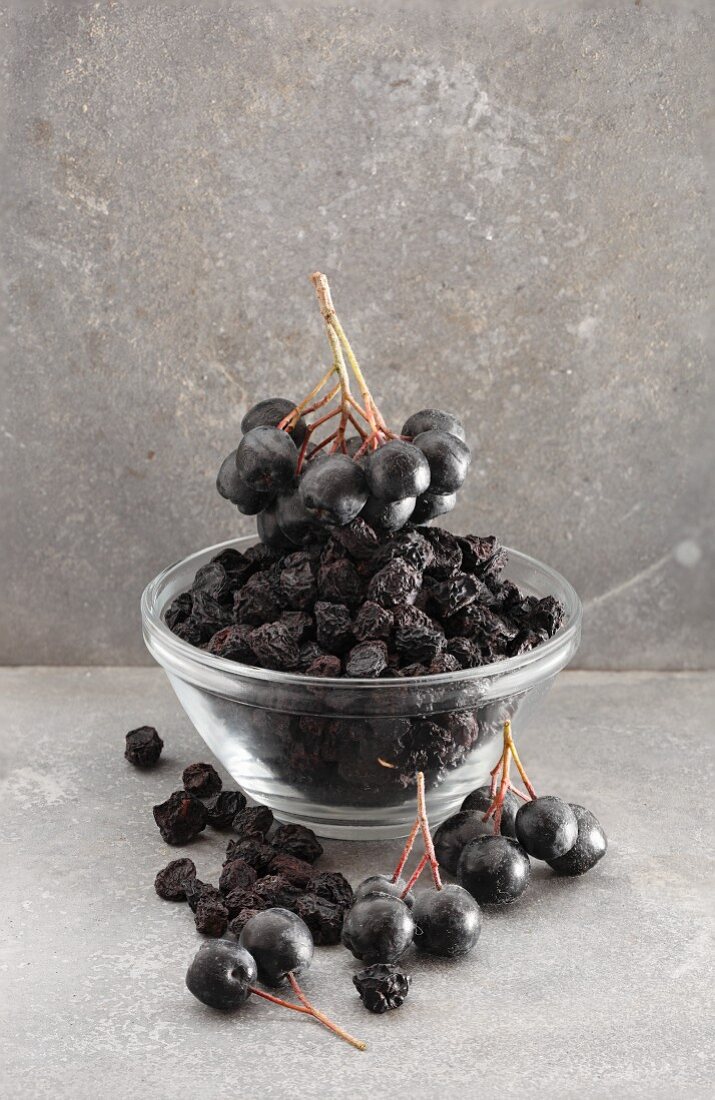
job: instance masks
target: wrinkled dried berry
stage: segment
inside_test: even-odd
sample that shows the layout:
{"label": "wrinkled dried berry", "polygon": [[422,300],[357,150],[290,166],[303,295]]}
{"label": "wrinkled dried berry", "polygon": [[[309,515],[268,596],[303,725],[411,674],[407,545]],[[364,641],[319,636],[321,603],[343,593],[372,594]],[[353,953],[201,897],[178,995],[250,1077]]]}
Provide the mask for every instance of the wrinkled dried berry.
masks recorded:
{"label": "wrinkled dried berry", "polygon": [[313,868],[311,863],[279,851],[274,857],[269,866],[269,874],[274,875],[280,875],[293,885],[300,888],[305,888],[313,876]]}
{"label": "wrinkled dried berry", "polygon": [[474,602],[479,596],[486,594],[485,586],[475,577],[465,573],[457,573],[450,577],[430,586],[429,590],[430,600],[439,610],[441,617],[447,617],[455,614],[463,608]]}
{"label": "wrinkled dried berry", "polygon": [[378,678],[387,666],[387,645],[382,641],[366,641],[360,643],[351,649],[346,658],[345,665],[345,672],[347,676],[354,678]]}
{"label": "wrinkled dried berry", "polygon": [[445,579],[459,571],[462,564],[462,553],[459,542],[456,537],[442,528],[434,527],[423,527],[422,532],[424,536],[431,544],[434,554],[434,560],[426,567],[425,572],[438,579]]}
{"label": "wrinkled dried berry", "polygon": [[431,661],[427,670],[428,675],[437,675],[445,673],[460,671],[462,667],[457,658],[447,652],[443,652]]}
{"label": "wrinkled dried berry", "polygon": [[236,815],[246,807],[246,799],[242,792],[235,790],[223,790],[215,798],[206,803],[206,807],[208,815],[208,824],[217,829],[226,829],[230,828]]}
{"label": "wrinkled dried berry", "polygon": [[247,888],[236,888],[227,894],[223,895],[223,902],[229,914],[229,918],[234,918],[242,909],[250,909],[263,910],[270,907],[269,903],[255,892],[252,886]]}
{"label": "wrinkled dried berry", "polygon": [[333,945],[340,942],[345,909],[324,898],[309,893],[297,898],[293,909],[308,926],[316,945]]}
{"label": "wrinkled dried berry", "polygon": [[349,648],[353,640],[351,613],[344,604],[320,601],[315,604],[316,635],[318,643],[326,650],[336,654],[342,654]]}
{"label": "wrinkled dried berry", "polygon": [[403,528],[388,541],[381,549],[378,555],[380,566],[395,558],[399,557],[422,573],[432,564],[435,558],[435,553],[430,542],[418,529]]}
{"label": "wrinkled dried berry", "polygon": [[236,859],[243,859],[261,875],[267,873],[269,866],[276,853],[275,848],[257,839],[238,839],[229,841],[227,848],[227,862]]}
{"label": "wrinkled dried berry", "polygon": [[197,931],[207,936],[218,937],[222,936],[226,930],[230,913],[222,902],[211,896],[204,895],[199,899],[195,913],[195,924]]}
{"label": "wrinkled dried berry", "polygon": [[379,549],[379,540],[376,532],[359,516],[349,524],[343,527],[336,528],[333,533],[333,538],[340,543],[345,550],[358,562],[370,561]]}
{"label": "wrinkled dried berry", "polygon": [[280,593],[277,580],[272,574],[262,573],[257,573],[250,577],[246,584],[236,592],[234,604],[237,619],[239,623],[258,625],[271,622],[278,618],[281,612]]}
{"label": "wrinkled dried berry", "polygon": [[244,809],[235,816],[233,823],[233,828],[242,838],[257,837],[263,840],[273,824],[273,813],[267,806],[255,805]]}
{"label": "wrinkled dried berry", "polygon": [[369,584],[367,593],[368,599],[384,607],[389,608],[413,602],[421,585],[421,573],[402,558],[394,558],[373,576]]}
{"label": "wrinkled dried berry", "polygon": [[398,608],[394,611],[395,635],[395,646],[400,656],[408,658],[409,663],[429,663],[441,652],[447,642],[444,633],[427,614],[414,607],[407,606]]}
{"label": "wrinkled dried berry", "polygon": [[185,768],[182,777],[184,789],[197,798],[208,798],[218,793],[222,786],[222,780],[212,765],[205,763],[194,763]]}
{"label": "wrinkled dried berry", "polygon": [[164,619],[170,630],[174,631],[175,627],[189,618],[192,611],[193,603],[193,598],[190,592],[186,592],[177,596],[168,607],[164,615]]}
{"label": "wrinkled dried berry", "polygon": [[343,603],[349,606],[354,606],[360,602],[363,594],[364,584],[354,565],[347,558],[321,566],[318,575],[318,593],[321,600]]}
{"label": "wrinkled dried berry", "polygon": [[196,868],[192,860],[187,858],[182,858],[171,862],[156,875],[154,886],[157,894],[165,900],[180,901],[186,900],[186,884],[196,878]]}
{"label": "wrinkled dried berry", "polygon": [[268,908],[282,907],[293,910],[297,899],[302,893],[301,888],[294,886],[284,876],[272,874],[260,879],[254,884],[253,893],[264,901]]}
{"label": "wrinkled dried berry", "polygon": [[289,634],[299,645],[313,634],[315,626],[312,616],[306,612],[302,611],[283,611],[279,621],[287,630]]}
{"label": "wrinkled dried berry", "polygon": [[275,849],[312,863],[323,853],[323,849],[314,832],[310,829],[298,824],[284,824],[279,826],[272,838],[272,844]]}
{"label": "wrinkled dried berry", "polygon": [[366,1008],[373,1013],[380,1014],[388,1010],[400,1007],[404,1002],[408,994],[411,980],[410,976],[393,964],[376,963],[353,975],[353,982]]}
{"label": "wrinkled dried berry", "polygon": [[166,843],[173,845],[181,845],[187,843],[200,833],[206,826],[208,817],[204,804],[185,790],[174,791],[166,801],[153,807],[153,816]]}
{"label": "wrinkled dried berry", "polygon": [[364,641],[389,638],[394,624],[393,612],[371,601],[365,601],[356,614],[353,627],[354,635],[358,641]]}
{"label": "wrinkled dried berry", "polygon": [[153,766],[158,762],[163,746],[163,742],[154,727],[144,726],[128,732],[125,739],[126,742],[124,756],[134,766],[145,768]]}
{"label": "wrinkled dried berry", "polygon": [[265,624],[254,629],[250,638],[251,646],[260,665],[266,668],[282,671],[295,669],[299,665],[300,657],[298,643],[284,623],[279,621]]}
{"label": "wrinkled dried berry", "polygon": [[237,889],[250,889],[256,881],[257,873],[255,869],[243,859],[235,859],[224,864],[219,880],[219,889],[221,893],[228,894]]}
{"label": "wrinkled dried berry", "polygon": [[212,636],[207,645],[207,651],[216,656],[246,664],[255,664],[255,655],[249,641],[253,628],[246,624],[242,624],[223,628]]}
{"label": "wrinkled dried berry", "polygon": [[236,916],[229,922],[228,929],[234,936],[238,937],[246,923],[260,911],[256,909],[245,908],[240,910]]}
{"label": "wrinkled dried berry", "polygon": [[321,677],[340,677],[342,670],[342,663],[339,657],[328,654],[323,654],[315,659],[305,670],[306,675]]}
{"label": "wrinkled dried berry", "polygon": [[284,569],[280,572],[278,581],[280,596],[287,607],[296,610],[303,610],[312,608],[317,598],[317,585],[313,570],[309,561],[306,560],[289,568]]}
{"label": "wrinkled dried berry", "polygon": [[193,913],[196,912],[199,901],[203,898],[208,898],[220,903],[222,899],[220,892],[216,887],[197,878],[194,876],[184,880],[184,888],[186,900]]}
{"label": "wrinkled dried berry", "polygon": [[354,895],[352,887],[345,877],[340,872],[321,872],[312,875],[307,883],[307,892],[329,901],[335,905],[347,909],[352,905]]}

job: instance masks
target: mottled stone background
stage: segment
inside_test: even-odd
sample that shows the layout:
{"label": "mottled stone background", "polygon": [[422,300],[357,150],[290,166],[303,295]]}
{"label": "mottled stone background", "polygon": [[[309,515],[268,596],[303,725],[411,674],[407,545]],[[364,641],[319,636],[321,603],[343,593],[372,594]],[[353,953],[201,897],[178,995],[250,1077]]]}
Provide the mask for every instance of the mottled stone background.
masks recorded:
{"label": "mottled stone background", "polygon": [[244,407],[265,394],[300,395],[328,357],[308,273],[319,267],[331,276],[338,308],[387,413],[399,423],[408,412],[433,403],[463,412],[476,455],[471,479],[449,524],[492,534],[551,562],[573,581],[586,604],[582,667],[700,667],[713,665],[714,648],[712,396],[707,389],[706,126],[712,34],[707,2],[437,6],[99,2],[19,3],[3,11],[6,140],[3,192],[9,333],[2,396],[2,660],[12,663],[145,662],[138,620],[139,591],[160,568],[190,551],[251,527],[214,494],[213,480],[220,458],[234,446]]}

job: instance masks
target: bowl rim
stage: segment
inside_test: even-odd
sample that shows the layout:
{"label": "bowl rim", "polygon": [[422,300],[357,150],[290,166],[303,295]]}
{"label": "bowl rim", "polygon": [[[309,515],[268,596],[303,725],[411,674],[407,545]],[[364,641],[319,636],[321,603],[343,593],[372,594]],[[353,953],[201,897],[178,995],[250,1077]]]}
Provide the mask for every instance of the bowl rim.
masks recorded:
{"label": "bowl rim", "polygon": [[245,681],[347,691],[387,692],[405,689],[406,684],[416,689],[451,685],[467,681],[488,683],[495,677],[499,678],[549,659],[561,649],[567,650],[580,631],[583,611],[581,600],[573,587],[558,571],[525,553],[505,546],[509,561],[515,559],[541,573],[552,585],[551,593],[563,603],[565,610],[564,622],[551,638],[526,653],[472,668],[449,672],[412,677],[407,681],[400,678],[382,679],[308,676],[302,673],[278,671],[247,665],[208,653],[177,637],[168,627],[162,617],[167,600],[160,600],[163,587],[172,574],[197,559],[210,558],[227,548],[247,548],[258,541],[257,536],[249,535],[229,539],[194,552],[163,569],[143,590],[140,606],[145,643],[151,654],[158,660],[152,644],[157,643],[179,660],[186,661],[197,669],[204,669],[227,676],[231,681]]}

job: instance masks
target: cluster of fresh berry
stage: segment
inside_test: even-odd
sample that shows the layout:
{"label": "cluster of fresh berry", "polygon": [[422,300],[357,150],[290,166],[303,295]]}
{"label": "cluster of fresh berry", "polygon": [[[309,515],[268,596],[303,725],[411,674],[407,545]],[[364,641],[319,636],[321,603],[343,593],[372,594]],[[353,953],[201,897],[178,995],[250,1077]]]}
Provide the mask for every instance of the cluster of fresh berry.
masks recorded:
{"label": "cluster of fresh berry", "polygon": [[[283,398],[268,398],[249,409],[241,424],[242,440],[221,464],[217,479],[218,492],[246,515],[256,515],[259,536],[265,545],[285,549],[318,541],[325,527],[343,527],[360,515],[377,531],[397,531],[409,520],[419,524],[451,510],[468,471],[471,456],[460,421],[447,412],[427,408],[409,417],[398,435],[389,429],[368,389],[361,370],[335,312],[325,276],[313,275],[333,355],[333,364],[313,390],[298,404]],[[352,394],[349,368],[359,385],[360,401]],[[331,432],[331,420],[338,424]]]}

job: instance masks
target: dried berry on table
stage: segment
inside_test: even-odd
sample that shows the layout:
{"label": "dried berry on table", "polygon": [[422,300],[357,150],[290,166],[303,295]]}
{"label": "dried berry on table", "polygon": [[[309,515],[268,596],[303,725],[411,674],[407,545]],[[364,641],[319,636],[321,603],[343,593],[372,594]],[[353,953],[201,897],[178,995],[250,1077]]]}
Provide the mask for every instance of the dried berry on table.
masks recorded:
{"label": "dried berry on table", "polygon": [[128,732],[125,739],[125,749],[124,756],[130,763],[137,767],[146,768],[153,766],[158,762],[163,746],[163,742],[154,727],[144,726]]}
{"label": "dried berry on table", "polygon": [[352,887],[346,878],[339,872],[320,872],[312,874],[307,884],[307,892],[329,901],[336,905],[346,909],[352,904],[354,895]]}
{"label": "dried berry on table", "polygon": [[253,837],[263,840],[273,824],[273,814],[269,807],[262,805],[256,805],[245,808],[236,815],[233,821],[233,828],[244,840]]}
{"label": "dried berry on table", "polygon": [[237,915],[230,920],[227,930],[237,937],[239,936],[243,928],[248,921],[260,911],[258,909],[244,908],[239,911]]}
{"label": "dried berry on table", "polygon": [[345,909],[326,899],[313,894],[308,893],[299,897],[295,903],[294,910],[308,926],[313,937],[315,944],[321,946],[338,944],[340,941]]}
{"label": "dried berry on table", "polygon": [[266,874],[271,863],[276,853],[276,849],[256,838],[242,839],[238,839],[229,841],[226,852],[227,858],[226,862],[237,859],[244,860],[257,871],[259,875]]}
{"label": "dried berry on table", "polygon": [[208,824],[214,828],[224,830],[230,828],[237,814],[246,808],[246,799],[242,792],[235,790],[223,790],[215,798],[206,803],[206,807],[208,815]]}
{"label": "dried berry on table", "polygon": [[214,886],[201,880],[194,876],[194,877],[185,880],[184,887],[186,900],[193,913],[195,913],[200,900],[205,897],[210,898],[217,902],[221,902],[222,898],[219,890]]}
{"label": "dried berry on table", "polygon": [[153,816],[164,840],[170,845],[181,845],[189,842],[205,828],[208,820],[207,810],[203,803],[185,790],[174,791],[166,801],[153,807]]}
{"label": "dried berry on table", "polygon": [[265,907],[270,908],[280,907],[293,910],[297,897],[301,896],[301,888],[293,885],[282,875],[271,874],[259,879],[253,887],[253,893],[265,902]]}
{"label": "dried berry on table", "polygon": [[229,916],[228,911],[223,902],[212,896],[203,895],[199,900],[195,912],[195,924],[197,931],[208,936],[219,937],[223,935],[227,928]]}
{"label": "dried berry on table", "polygon": [[192,860],[187,858],[182,858],[171,862],[157,873],[154,884],[156,893],[165,900],[180,901],[186,900],[186,884],[196,878],[196,867]]}
{"label": "dried berry on table", "polygon": [[371,1012],[381,1014],[388,1010],[400,1007],[404,1002],[408,994],[411,980],[410,976],[393,964],[376,963],[362,970],[353,975],[353,982],[366,1008]]}
{"label": "dried berry on table", "polygon": [[306,887],[314,872],[313,866],[306,861],[279,851],[270,863],[269,870],[270,875],[281,875],[292,885],[302,888]]}
{"label": "dried berry on table", "polygon": [[208,798],[218,793],[222,786],[222,780],[212,765],[207,763],[193,763],[185,768],[182,777],[183,784],[186,791],[198,798]]}
{"label": "dried berry on table", "polygon": [[314,832],[310,829],[298,824],[284,824],[279,826],[272,838],[272,844],[274,848],[310,863],[314,863],[317,858],[323,854],[323,849]]}
{"label": "dried berry on table", "polygon": [[263,910],[270,907],[269,903],[261,896],[254,892],[253,886],[246,888],[237,888],[228,893],[223,896],[223,902],[231,918],[235,917],[241,910],[249,908],[259,910]]}
{"label": "dried berry on table", "polygon": [[224,864],[219,880],[219,890],[224,894],[228,894],[237,889],[250,889],[256,881],[257,873],[255,869],[243,859],[235,859]]}

